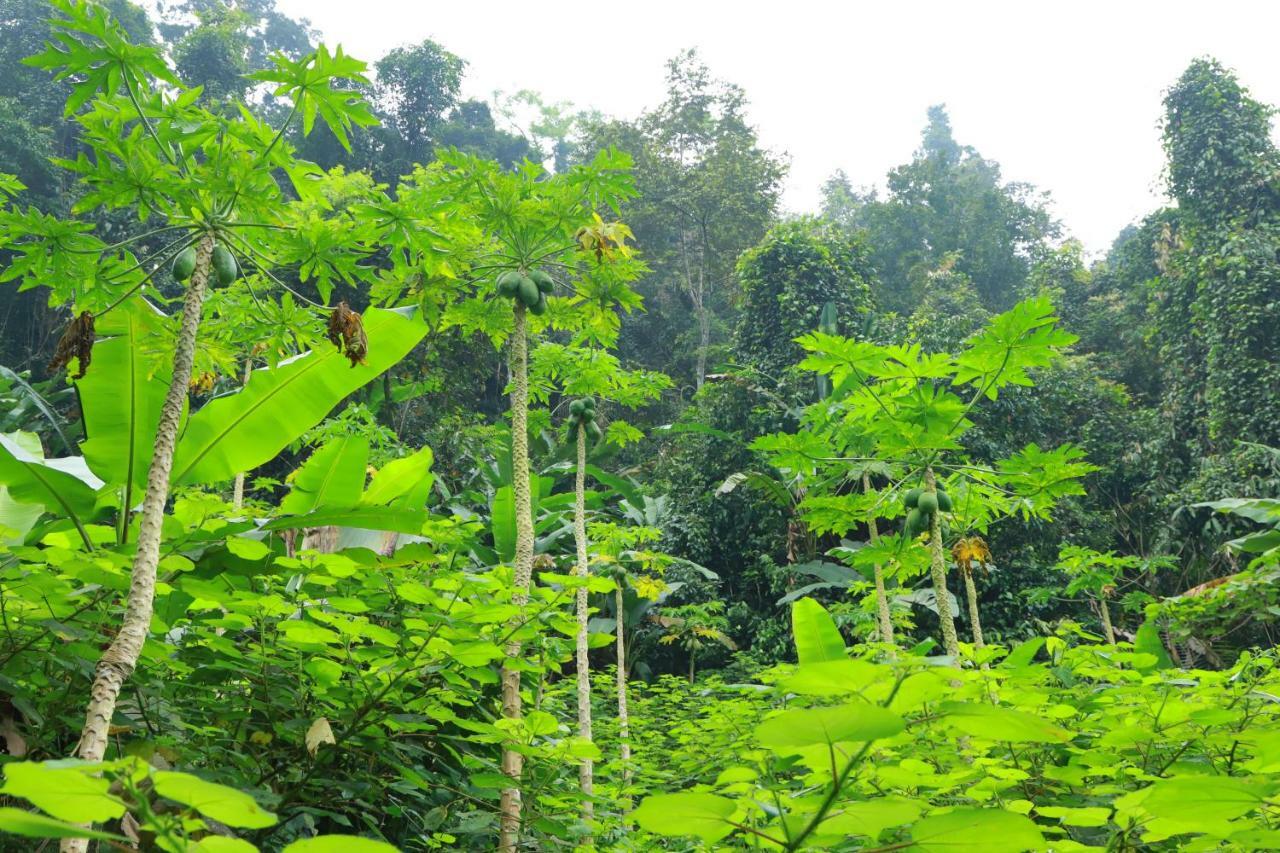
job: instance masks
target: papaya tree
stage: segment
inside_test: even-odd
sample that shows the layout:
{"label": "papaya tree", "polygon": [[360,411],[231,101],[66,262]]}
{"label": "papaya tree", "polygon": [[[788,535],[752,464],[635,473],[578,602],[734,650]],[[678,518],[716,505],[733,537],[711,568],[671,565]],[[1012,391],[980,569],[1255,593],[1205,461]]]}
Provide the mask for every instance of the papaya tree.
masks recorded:
{"label": "papaya tree", "polygon": [[1069,578],[1066,588],[1067,595],[1087,594],[1097,608],[1106,643],[1116,644],[1116,634],[1109,603],[1127,586],[1132,587],[1145,577],[1172,564],[1172,559],[1167,557],[1145,558],[1139,555],[1120,555],[1075,545],[1064,545],[1059,552],[1058,566]]}
{"label": "papaya tree", "polygon": [[[54,356],[54,366],[73,365],[83,378],[93,363],[96,329],[109,327],[123,341],[138,327],[124,316],[146,316],[135,304],[147,288],[158,294],[171,278],[183,291],[182,308],[175,324],[163,317],[143,319],[165,328],[172,341],[172,359],[162,367],[168,383],[162,399],[145,413],[155,421],[133,424],[135,453],[127,457],[118,530],[129,532],[134,487],[144,485],[129,592],[121,624],[97,664],[77,756],[90,762],[102,759],[119,691],[137,663],[151,620],[163,516],[170,484],[225,461],[206,452],[219,436],[198,432],[194,418],[182,435],[193,455],[177,460],[179,427],[184,420],[204,303],[212,288],[231,286],[244,264],[268,274],[273,264],[298,264],[300,277],[325,293],[335,279],[351,280],[375,235],[348,220],[305,217],[281,188],[288,184],[303,201],[313,194],[321,172],[294,157],[285,135],[295,118],[309,134],[318,117],[344,145],[352,128],[374,122],[363,102],[338,81],[362,80],[363,63],[322,47],[296,61],[279,56],[253,79],[275,86],[275,95],[291,103],[288,121],[273,128],[244,108],[235,115],[211,112],[199,105],[201,90],[185,86],[172,71],[158,47],[132,44],[125,32],[97,3],[54,0],[53,36],[45,51],[27,61],[72,84],[65,114],[77,124],[82,150],[75,158],[58,161],[79,183],[82,193],[69,218],[61,219],[30,208],[5,211],[0,237],[14,258],[2,277],[26,287],[49,287],[51,304],[70,308],[74,316]],[[140,225],[127,235],[107,235],[108,213],[130,212]],[[120,413],[130,421],[142,413],[134,408]]]}
{"label": "papaya tree", "polygon": [[[1022,302],[972,335],[958,354],[926,353],[916,344],[885,346],[814,331],[797,340],[808,355],[799,367],[830,378],[832,395],[807,409],[799,433],[766,437],[759,445],[777,465],[803,469],[821,487],[811,490],[802,509],[811,528],[842,533],[867,522],[870,517],[905,517],[899,544],[909,548],[922,539],[928,552],[933,605],[937,612],[946,653],[956,658],[960,650],[946,578],[948,518],[961,522],[965,530],[984,532],[993,521],[1014,516],[1045,517],[1061,496],[1083,493],[1078,479],[1094,468],[1082,460],[1083,452],[1070,444],[1046,451],[1033,444],[993,464],[978,463],[965,453],[963,437],[973,427],[983,401],[995,400],[1003,387],[1034,384],[1030,371],[1051,364],[1075,338],[1057,327],[1052,306],[1044,297]],[[862,466],[874,463],[887,466],[888,484],[871,490],[861,479]]]}
{"label": "papaya tree", "polygon": [[[444,152],[437,163],[416,175],[417,190],[404,196],[409,204],[434,208],[446,202],[473,225],[477,233],[465,270],[458,271],[450,301],[441,307],[441,325],[467,334],[480,333],[507,347],[511,422],[511,468],[515,538],[511,582],[517,608],[528,603],[534,560],[534,529],[529,458],[529,336],[545,329],[575,331],[584,326],[583,313],[591,313],[592,293],[580,293],[569,286],[579,270],[627,262],[633,252],[626,242],[631,233],[623,223],[602,218],[632,194],[628,158],[614,151],[602,151],[590,162],[554,176],[529,161],[513,171],[505,171],[496,163],[453,152]],[[523,756],[516,743],[508,742],[503,748],[502,771],[513,783],[502,791],[499,848],[510,852],[519,844]],[[515,617],[501,677],[503,718],[517,721],[522,715],[520,617]],[[625,276],[591,276],[607,292],[628,292]],[[419,280],[392,289],[431,300],[429,282]]]}
{"label": "papaya tree", "polygon": [[[621,419],[612,419],[603,430],[604,414],[598,407],[605,404],[632,409],[656,400],[672,382],[665,375],[644,370],[625,371],[615,356],[598,346],[574,346],[549,342],[541,344],[534,352],[531,377],[534,400],[542,400],[550,388],[558,388],[566,397],[568,409],[566,425],[574,450],[574,512],[575,574],[579,579],[575,600],[576,629],[575,648],[579,737],[591,741],[591,684],[590,680],[588,582],[590,575],[590,544],[587,531],[586,482],[588,471],[588,445],[597,446],[605,442],[620,447],[640,439],[641,433]],[[584,818],[592,818],[593,763],[589,757],[580,763],[580,784],[584,798]],[[590,330],[597,315],[592,311],[584,316],[586,327],[582,333],[595,338],[594,343],[616,341],[616,333],[607,327]],[[600,295],[593,300],[593,307],[602,307]]]}

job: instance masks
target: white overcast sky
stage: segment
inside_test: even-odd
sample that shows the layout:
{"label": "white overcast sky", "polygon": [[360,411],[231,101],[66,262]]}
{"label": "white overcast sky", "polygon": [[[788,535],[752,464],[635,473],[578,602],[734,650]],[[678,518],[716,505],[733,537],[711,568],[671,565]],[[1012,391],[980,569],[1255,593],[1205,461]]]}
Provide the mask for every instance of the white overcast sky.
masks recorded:
{"label": "white overcast sky", "polygon": [[910,158],[930,104],[946,103],[958,139],[1001,163],[1006,179],[1030,182],[1051,193],[1054,212],[1091,252],[1104,251],[1119,230],[1161,203],[1159,124],[1162,94],[1194,56],[1210,54],[1236,70],[1258,99],[1280,105],[1280,3],[1227,0],[1024,2],[910,0],[906,2],[723,2],[708,0],[555,3],[415,0],[277,0],[283,12],[309,19],[326,40],[371,63],[391,48],[431,38],[469,62],[463,93],[476,97],[527,88],[617,117],[632,117],[663,98],[664,62],[684,47],[696,47],[716,75],[743,86],[750,101],[750,117],[765,145],[788,154],[792,163],[783,204],[792,212],[816,210],[821,182],[839,167],[858,185],[880,184],[888,169]]}

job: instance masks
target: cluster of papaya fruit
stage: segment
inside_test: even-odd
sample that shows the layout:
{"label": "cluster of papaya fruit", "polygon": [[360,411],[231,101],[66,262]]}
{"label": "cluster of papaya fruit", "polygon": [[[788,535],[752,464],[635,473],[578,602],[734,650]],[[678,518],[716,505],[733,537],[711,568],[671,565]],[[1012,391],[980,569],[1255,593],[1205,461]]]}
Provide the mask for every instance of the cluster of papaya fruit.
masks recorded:
{"label": "cluster of papaya fruit", "polygon": [[938,485],[935,492],[928,492],[919,487],[911,489],[904,495],[904,504],[908,510],[905,526],[907,536],[912,538],[931,529],[933,515],[938,512],[951,512],[954,503],[944,489]]}
{"label": "cluster of papaya fruit", "polygon": [[588,438],[593,442],[598,442],[604,436],[596,421],[596,404],[593,397],[588,396],[572,401],[570,405],[568,422],[571,432],[575,433],[580,425],[584,427]]}
{"label": "cluster of papaya fruit", "polygon": [[554,291],[554,281],[550,275],[542,270],[533,270],[527,273],[521,271],[509,270],[500,274],[497,279],[498,294],[506,298],[518,299],[532,314],[543,315],[547,309],[547,297]]}
{"label": "cluster of papaya fruit", "polygon": [[[220,243],[213,247],[211,259],[211,267],[219,285],[225,287],[234,282],[239,276],[238,265],[232,252]],[[196,263],[196,249],[192,246],[187,246],[173,259],[171,271],[175,281],[186,281],[194,271]]]}

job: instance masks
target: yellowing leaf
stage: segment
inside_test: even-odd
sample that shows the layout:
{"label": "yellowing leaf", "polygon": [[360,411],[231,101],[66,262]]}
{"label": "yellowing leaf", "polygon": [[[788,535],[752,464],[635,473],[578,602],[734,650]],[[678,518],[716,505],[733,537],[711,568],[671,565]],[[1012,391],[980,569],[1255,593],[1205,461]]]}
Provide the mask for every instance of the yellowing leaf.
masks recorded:
{"label": "yellowing leaf", "polygon": [[323,716],[316,719],[306,732],[305,739],[306,748],[312,757],[316,755],[320,746],[326,744],[337,745],[329,721]]}

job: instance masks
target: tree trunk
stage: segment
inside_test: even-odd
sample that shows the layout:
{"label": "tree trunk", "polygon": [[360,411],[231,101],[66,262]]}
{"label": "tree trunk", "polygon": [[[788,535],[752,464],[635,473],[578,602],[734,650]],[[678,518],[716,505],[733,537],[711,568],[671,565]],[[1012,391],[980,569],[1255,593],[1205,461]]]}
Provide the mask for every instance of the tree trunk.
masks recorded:
{"label": "tree trunk", "polygon": [[981,625],[977,594],[971,570],[961,567],[966,590],[969,616],[972,628],[973,638],[975,647],[979,649],[983,648],[985,644]]}
{"label": "tree trunk", "polygon": [[[233,510],[237,511],[241,510],[243,506],[245,481],[246,477],[244,471],[236,474],[234,481],[233,494]],[[244,367],[243,381],[242,386],[247,386],[252,374],[252,359],[246,359]]]}
{"label": "tree trunk", "polygon": [[616,682],[618,709],[618,733],[624,794],[631,781],[631,749],[629,739],[629,723],[627,697],[627,676],[624,629],[624,605],[623,578],[619,576],[615,593],[615,607],[616,623],[615,628],[617,665]]}
{"label": "tree trunk", "polygon": [[[512,412],[512,474],[516,531],[513,604],[522,609],[527,604],[532,571],[534,537],[530,487],[527,428],[528,370],[525,306],[516,299],[510,347],[512,390],[510,395]],[[523,766],[523,755],[505,745],[502,757],[502,770],[513,782],[512,787],[503,789],[500,802],[501,823],[499,848],[506,853],[513,853],[517,848],[520,830],[522,805],[519,785]],[[504,665],[501,678],[502,706],[504,719],[517,719],[521,718],[520,671]],[[507,658],[519,658],[521,643],[514,639],[506,649]]]}
{"label": "tree trunk", "polygon": [[1104,593],[1099,596],[1100,613],[1106,639],[1109,645],[1115,645],[1116,641],[1114,630],[1110,615],[1108,604]]}
{"label": "tree trunk", "polygon": [[[590,662],[588,652],[588,591],[585,585],[576,590],[577,635],[576,640],[577,700],[579,736],[588,742],[592,741]],[[584,424],[579,423],[575,430],[577,447],[577,466],[575,484],[574,532],[576,548],[576,574],[585,582],[589,575],[585,512],[586,433]],[[593,817],[593,761],[589,758],[583,758],[579,766],[580,785],[584,799],[582,811],[584,820],[589,822]],[[593,842],[587,838],[583,844],[589,848]]]}
{"label": "tree trunk", "polygon": [[[885,585],[882,566],[876,562],[873,566],[875,589],[879,629],[882,641],[889,644],[894,644],[894,636],[890,610]],[[868,520],[869,539],[873,547],[879,539],[877,522],[873,514]],[[871,492],[870,478],[865,472],[862,477],[864,492]]]}
{"label": "tree trunk", "polygon": [[[940,525],[939,512],[934,512],[931,517],[930,529],[931,579],[935,594],[936,604],[946,653],[955,659],[955,665],[959,665],[959,646],[953,616],[951,612],[947,587],[945,561]],[[936,495],[936,479],[931,467],[925,470],[925,491]]]}
{"label": "tree trunk", "polygon": [[700,305],[697,310],[697,315],[699,330],[699,345],[696,362],[696,388],[700,389],[705,381],[708,349],[710,340],[710,318],[709,313],[705,305]]}
{"label": "tree trunk", "polygon": [[[197,244],[196,265],[186,289],[180,328],[174,353],[172,378],[161,410],[140,521],[140,528],[123,619],[119,630],[97,663],[84,726],[76,753],[84,761],[97,762],[103,760],[108,742],[108,732],[121,688],[134,671],[150,628],[162,532],[162,525],[180,419],[188,393],[196,341],[210,268],[214,237],[207,233]],[[67,839],[62,842],[63,851],[86,851],[88,847],[86,839]]]}

